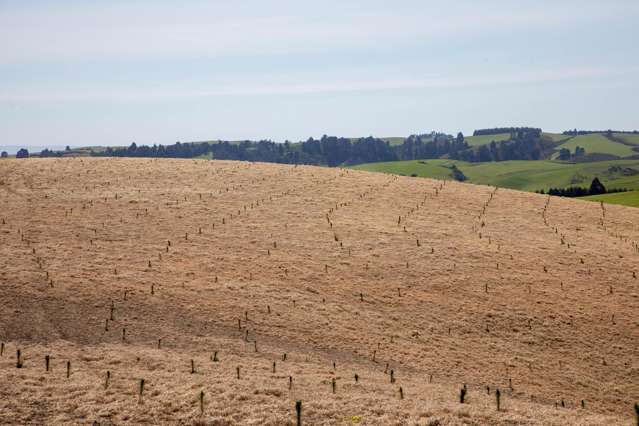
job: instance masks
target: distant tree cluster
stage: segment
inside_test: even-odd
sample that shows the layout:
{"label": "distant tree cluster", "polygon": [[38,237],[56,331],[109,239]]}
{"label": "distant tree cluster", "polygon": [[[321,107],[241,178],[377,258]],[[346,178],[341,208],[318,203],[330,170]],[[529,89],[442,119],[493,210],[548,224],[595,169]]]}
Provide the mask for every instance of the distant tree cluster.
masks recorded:
{"label": "distant tree cluster", "polygon": [[459,133],[456,138],[442,133],[431,133],[433,134],[412,135],[407,138],[402,145],[398,147],[398,155],[399,159],[404,160],[433,159],[445,157],[454,158],[458,158],[460,153],[470,149],[468,144],[464,139],[463,134]]}
{"label": "distant tree cluster", "polygon": [[567,161],[579,159],[584,157],[585,155],[585,149],[579,146],[575,146],[575,152],[573,155],[568,148],[561,148],[559,152],[558,159],[562,161]]}
{"label": "distant tree cluster", "polygon": [[129,147],[117,148],[109,148],[100,152],[92,152],[92,156],[145,157],[190,158],[209,155],[216,159],[254,161],[295,164],[308,164],[333,166],[385,161],[399,160],[396,150],[388,142],[381,139],[371,137],[352,140],[347,138],[323,136],[320,140],[310,138],[305,142],[293,144],[289,142],[277,143],[268,140],[254,141],[244,141],[233,143],[225,141],[212,143],[178,143],[170,145],[139,146],[133,142]]}
{"label": "distant tree cluster", "polygon": [[590,188],[582,187],[552,188],[550,188],[546,193],[543,189],[536,191],[538,193],[564,197],[580,197],[592,195],[597,195],[609,193],[627,192],[629,190],[625,188],[616,188],[606,189],[596,176],[591,183]]}
{"label": "distant tree cluster", "polygon": [[524,132],[528,133],[533,132],[538,133],[538,135],[541,135],[542,131],[540,128],[520,127],[500,127],[496,128],[479,129],[474,131],[473,136],[493,135],[502,134],[506,133],[515,134],[519,132]]}
{"label": "distant tree cluster", "polygon": [[540,129],[530,129],[520,128],[515,132],[511,133],[511,139],[499,142],[493,141],[488,144],[458,152],[456,155],[452,154],[449,158],[473,162],[507,161],[510,160],[539,160],[547,157],[554,149],[554,143],[541,137],[541,133]]}
{"label": "distant tree cluster", "polygon": [[23,148],[19,150],[18,151],[16,154],[16,158],[28,158],[29,156],[29,152],[27,149]]}
{"label": "distant tree cluster", "polygon": [[40,152],[40,157],[61,157],[63,156],[63,152],[61,151],[56,151],[48,149],[45,149]]}
{"label": "distant tree cluster", "polygon": [[639,134],[638,130],[627,131],[617,130],[607,129],[609,130],[579,130],[575,128],[575,129],[562,132],[562,134],[567,135],[574,136],[592,134],[598,133],[599,134],[610,134],[614,133],[627,134]]}
{"label": "distant tree cluster", "polygon": [[397,152],[397,148],[391,146],[389,142],[381,139],[370,137],[352,140],[347,138],[331,137],[325,135],[319,141],[311,138],[301,144],[299,158],[300,162],[316,164],[325,164],[329,166],[337,166],[343,164],[348,165],[372,162],[389,161],[393,161],[401,159]]}
{"label": "distant tree cluster", "polygon": [[6,158],[8,157],[8,153],[6,151],[2,151],[0,154],[0,158]]}

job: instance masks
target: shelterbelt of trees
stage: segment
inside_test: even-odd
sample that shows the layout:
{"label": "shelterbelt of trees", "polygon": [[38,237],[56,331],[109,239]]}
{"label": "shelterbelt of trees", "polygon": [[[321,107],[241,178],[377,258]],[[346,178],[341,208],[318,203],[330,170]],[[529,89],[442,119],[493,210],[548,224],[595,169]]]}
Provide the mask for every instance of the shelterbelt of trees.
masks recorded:
{"label": "shelterbelt of trees", "polygon": [[[532,128],[504,128],[511,134],[508,140],[493,142],[484,146],[472,147],[466,142],[462,133],[455,136],[436,132],[409,136],[400,144],[393,145],[387,140],[371,137],[353,139],[326,135],[319,139],[310,138],[304,142],[294,143],[276,143],[269,140],[232,142],[227,141],[182,143],[178,142],[171,145],[139,146],[133,142],[129,147],[116,148],[108,148],[102,151],[91,151],[92,156],[136,157],[191,158],[205,156],[223,160],[237,160],[297,164],[305,164],[335,166],[387,161],[446,158],[476,162],[514,160],[536,160],[544,158],[552,152],[555,146],[554,142],[543,137],[540,129]],[[52,151],[46,152],[42,151],[42,156],[54,156],[58,154]],[[503,128],[495,129],[492,134],[505,133]],[[485,129],[484,133],[492,130]]]}
{"label": "shelterbelt of trees", "polygon": [[[68,147],[60,151],[46,149],[33,155],[41,157],[56,157],[86,155],[110,157],[137,157],[192,158],[204,156],[217,159],[337,166],[374,162],[429,159],[448,159],[478,162],[551,159],[557,151],[559,160],[575,162],[608,160],[616,156],[599,153],[587,153],[584,147],[576,146],[574,154],[568,148],[558,148],[565,140],[578,136],[593,134],[601,134],[611,141],[625,145],[632,145],[636,152],[639,148],[618,135],[638,135],[639,131],[605,130],[564,130],[565,139],[544,135],[540,128],[520,127],[498,127],[475,130],[472,136],[490,140],[490,135],[496,137],[488,143],[469,145],[461,132],[455,137],[448,134],[435,132],[412,135],[406,138],[391,138],[402,142],[391,143],[388,138],[349,138],[323,135],[320,139],[311,138],[302,142],[276,143],[270,140],[250,141],[177,142],[169,145],[138,145],[134,143],[127,147],[87,148],[72,149]],[[16,158],[27,158],[31,154],[24,148],[17,151]],[[6,151],[1,151],[0,158],[9,157]]]}

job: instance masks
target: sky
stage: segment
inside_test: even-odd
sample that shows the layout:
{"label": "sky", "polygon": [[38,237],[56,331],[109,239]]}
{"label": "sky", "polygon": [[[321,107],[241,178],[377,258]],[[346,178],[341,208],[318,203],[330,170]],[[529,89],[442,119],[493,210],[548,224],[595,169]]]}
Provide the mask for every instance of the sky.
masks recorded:
{"label": "sky", "polygon": [[471,134],[474,129],[501,126],[535,126],[551,132],[572,129],[639,129],[639,0],[563,0],[349,1],[345,0],[299,1],[68,1],[0,0],[0,146],[36,147],[146,144],[225,139],[303,140],[325,134],[343,136],[399,136],[434,131]]}

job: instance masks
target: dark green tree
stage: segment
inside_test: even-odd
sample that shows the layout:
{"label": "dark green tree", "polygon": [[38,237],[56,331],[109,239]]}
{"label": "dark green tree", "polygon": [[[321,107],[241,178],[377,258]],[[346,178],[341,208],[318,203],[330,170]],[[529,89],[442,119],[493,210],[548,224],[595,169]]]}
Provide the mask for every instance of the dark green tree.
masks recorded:
{"label": "dark green tree", "polygon": [[592,182],[589,190],[589,194],[592,195],[604,194],[607,192],[605,186],[601,183],[597,177],[595,177]]}
{"label": "dark green tree", "polygon": [[571,156],[570,150],[565,148],[561,148],[559,152],[559,154],[558,159],[562,161],[566,161],[570,160]]}

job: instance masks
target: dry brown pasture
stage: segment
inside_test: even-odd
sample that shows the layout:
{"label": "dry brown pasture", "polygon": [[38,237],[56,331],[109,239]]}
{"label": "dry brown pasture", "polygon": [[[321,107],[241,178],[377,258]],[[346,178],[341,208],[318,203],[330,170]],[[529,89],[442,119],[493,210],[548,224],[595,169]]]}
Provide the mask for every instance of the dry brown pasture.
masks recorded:
{"label": "dry brown pasture", "polygon": [[[303,424],[511,425],[526,424],[630,425],[635,423],[634,405],[639,395],[639,209],[572,200],[483,186],[327,168],[239,162],[192,160],[66,158],[0,161],[0,342],[0,424],[125,424],[272,425],[295,424],[295,401],[301,400]],[[501,392],[501,410],[496,411],[496,388]],[[23,366],[16,369],[16,350],[20,349]],[[465,403],[458,402],[463,385],[468,390]],[[45,355],[50,356],[50,371],[45,371]]]}

